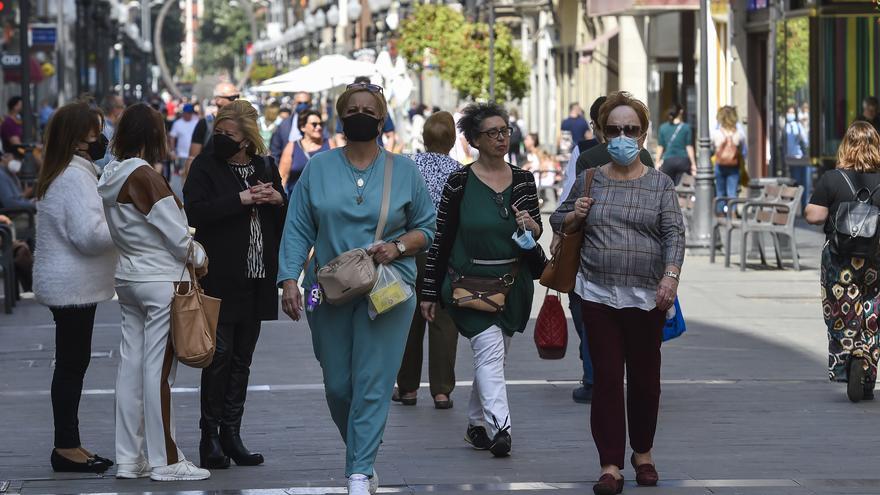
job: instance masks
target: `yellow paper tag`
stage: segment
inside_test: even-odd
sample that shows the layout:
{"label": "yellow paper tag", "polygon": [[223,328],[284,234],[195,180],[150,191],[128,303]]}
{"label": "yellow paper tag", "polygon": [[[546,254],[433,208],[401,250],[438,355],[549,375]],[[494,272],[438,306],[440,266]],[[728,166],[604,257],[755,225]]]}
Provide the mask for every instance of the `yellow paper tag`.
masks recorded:
{"label": "yellow paper tag", "polygon": [[407,296],[402,284],[400,281],[396,281],[381,289],[371,292],[369,296],[372,303],[378,314],[382,314],[389,310],[398,304],[406,300]]}

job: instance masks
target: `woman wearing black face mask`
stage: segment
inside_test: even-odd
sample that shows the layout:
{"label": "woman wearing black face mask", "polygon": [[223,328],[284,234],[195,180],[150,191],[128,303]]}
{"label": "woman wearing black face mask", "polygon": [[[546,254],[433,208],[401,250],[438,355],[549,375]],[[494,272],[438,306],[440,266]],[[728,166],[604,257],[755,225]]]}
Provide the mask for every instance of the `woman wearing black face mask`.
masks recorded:
{"label": "woman wearing black face mask", "polygon": [[[414,162],[404,157],[391,155],[379,147],[376,140],[388,112],[380,87],[367,84],[352,84],[336,103],[337,114],[342,117],[347,143],[345,147],[326,151],[313,157],[294,187],[281,249],[278,282],[283,285],[282,308],[294,321],[303,317],[303,297],[297,282],[312,248],[314,252],[306,270],[304,285],[312,294],[317,270],[345,251],[366,247],[376,263],[390,266],[397,271],[403,284],[414,286],[416,278],[415,256],[431,244],[435,228],[435,209],[424,181]],[[374,494],[379,484],[373,466],[383,434],[393,387],[403,354],[417,300],[413,296],[372,320],[369,315],[367,297],[360,297],[346,303],[309,304],[308,322],[312,330],[314,351],[322,367],[327,400],[332,418],[347,445],[346,472],[350,495]],[[386,177],[390,178],[386,228],[378,228],[382,215]]]}
{"label": "woman wearing black face mask", "polygon": [[271,158],[264,156],[267,150],[259,131],[256,111],[248,101],[239,100],[222,107],[214,121],[213,154],[203,153],[195,159],[184,187],[185,206],[190,225],[196,229],[195,239],[203,245],[211,262],[211,270],[201,282],[207,294],[222,299],[216,349],[212,364],[203,370],[201,385],[201,430],[200,455],[202,468],[228,468],[230,458],[240,465],[257,465],[263,463],[263,456],[244,447],[240,435],[240,429],[251,361],[260,332],[261,321],[277,319],[278,301],[275,283],[278,267],[278,249],[286,212],[286,200],[278,170]]}
{"label": "woman wearing black face mask", "polygon": [[56,324],[56,365],[53,376],[51,393],[55,430],[54,449],[50,457],[53,470],[68,472],[104,472],[114,463],[83,448],[79,435],[78,407],[85,373],[90,362],[92,332],[97,304],[114,296],[114,273],[117,255],[108,228],[101,200],[98,194],[95,159],[104,157],[106,138],[101,134],[102,120],[100,113],[83,101],[62,106],[52,117],[45,132],[44,159],[36,187],[37,211],[36,239],[40,248],[36,253],[33,274],[36,300],[50,308]]}

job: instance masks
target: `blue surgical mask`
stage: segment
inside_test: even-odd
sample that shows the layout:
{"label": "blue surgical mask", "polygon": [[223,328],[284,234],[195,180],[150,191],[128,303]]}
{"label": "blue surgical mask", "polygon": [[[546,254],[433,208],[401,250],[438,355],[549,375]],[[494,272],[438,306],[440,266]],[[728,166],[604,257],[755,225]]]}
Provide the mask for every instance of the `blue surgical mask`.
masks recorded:
{"label": "blue surgical mask", "polygon": [[788,113],[786,116],[787,123],[788,122],[794,122],[796,118],[796,115],[793,113]]}
{"label": "blue surgical mask", "polygon": [[612,159],[617,165],[628,166],[634,163],[640,151],[637,139],[624,136],[618,136],[608,141],[607,149]]}
{"label": "blue surgical mask", "polygon": [[301,102],[296,105],[295,110],[296,113],[299,114],[309,109],[310,109],[310,107],[309,103]]}
{"label": "blue surgical mask", "polygon": [[512,238],[519,247],[524,250],[530,250],[535,249],[536,243],[530,230],[518,230],[512,235]]}

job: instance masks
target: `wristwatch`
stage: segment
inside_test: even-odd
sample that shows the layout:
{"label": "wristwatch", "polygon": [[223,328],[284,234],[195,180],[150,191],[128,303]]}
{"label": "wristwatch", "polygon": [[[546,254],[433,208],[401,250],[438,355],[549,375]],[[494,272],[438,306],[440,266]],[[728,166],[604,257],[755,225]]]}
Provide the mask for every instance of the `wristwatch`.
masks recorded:
{"label": "wristwatch", "polygon": [[679,282],[680,278],[679,274],[672,271],[667,271],[662,276],[672,278]]}
{"label": "wristwatch", "polygon": [[407,249],[404,243],[399,239],[396,239],[391,242],[397,247],[400,255],[403,256],[405,253]]}

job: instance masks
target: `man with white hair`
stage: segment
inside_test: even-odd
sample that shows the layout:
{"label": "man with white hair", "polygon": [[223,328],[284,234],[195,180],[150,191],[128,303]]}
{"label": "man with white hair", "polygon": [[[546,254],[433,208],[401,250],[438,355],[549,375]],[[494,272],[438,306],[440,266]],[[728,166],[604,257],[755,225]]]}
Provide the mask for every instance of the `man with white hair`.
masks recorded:
{"label": "man with white hair", "polygon": [[[189,152],[182,174],[182,178],[184,181],[189,171],[193,159],[203,151],[210,153],[212,150],[212,143],[213,123],[216,113],[214,114],[207,114],[200,119],[193,132]],[[239,98],[240,94],[236,86],[228,82],[221,82],[215,86],[213,94],[213,102],[218,110]]]}

